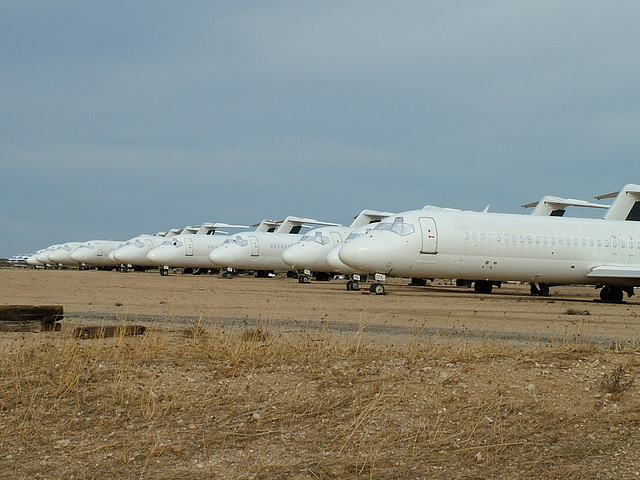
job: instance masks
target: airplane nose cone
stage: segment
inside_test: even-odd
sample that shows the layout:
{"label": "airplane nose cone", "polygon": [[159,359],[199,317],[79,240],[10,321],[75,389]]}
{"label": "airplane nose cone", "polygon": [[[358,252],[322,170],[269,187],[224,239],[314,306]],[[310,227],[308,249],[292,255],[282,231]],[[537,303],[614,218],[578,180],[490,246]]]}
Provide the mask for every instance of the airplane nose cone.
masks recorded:
{"label": "airplane nose cone", "polygon": [[285,250],[282,255],[282,258],[285,263],[293,267],[307,267],[303,262],[304,258],[304,248],[300,245],[292,245]]}
{"label": "airplane nose cone", "polygon": [[60,249],[53,252],[48,255],[48,258],[50,262],[56,264],[63,263],[69,258],[69,252],[66,251],[62,249]]}
{"label": "airplane nose cone", "polygon": [[126,250],[125,252],[126,247],[121,247],[111,252],[110,257],[112,257],[114,261],[120,262],[123,263],[128,263],[128,261],[126,257]]}
{"label": "airplane nose cone", "polygon": [[352,241],[341,246],[341,247],[338,251],[338,257],[340,261],[352,268],[357,269],[360,267],[360,257],[361,249],[357,241]]}
{"label": "airplane nose cone", "polygon": [[31,266],[39,266],[44,265],[36,259],[36,255],[31,255],[28,259],[27,257],[26,263]]}
{"label": "airplane nose cone", "polygon": [[228,250],[226,246],[216,248],[209,253],[209,258],[210,262],[221,267],[226,266],[231,266],[226,263],[229,257],[227,250]]}
{"label": "airplane nose cone", "polygon": [[146,258],[152,263],[159,266],[168,265],[171,263],[171,257],[164,246],[154,248],[147,253]]}
{"label": "airplane nose cone", "polygon": [[327,255],[326,260],[331,269],[338,272],[345,273],[350,272],[351,269],[343,262],[340,259],[338,255],[339,250],[346,245],[338,245],[331,250]]}
{"label": "airplane nose cone", "polygon": [[71,253],[71,259],[77,262],[85,262],[90,259],[91,256],[89,250],[85,248],[80,248]]}

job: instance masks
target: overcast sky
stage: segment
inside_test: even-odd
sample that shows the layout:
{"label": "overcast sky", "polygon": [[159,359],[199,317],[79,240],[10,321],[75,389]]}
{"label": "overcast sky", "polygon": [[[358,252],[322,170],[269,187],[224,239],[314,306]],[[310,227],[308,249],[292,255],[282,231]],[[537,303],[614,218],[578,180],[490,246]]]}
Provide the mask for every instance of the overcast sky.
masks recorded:
{"label": "overcast sky", "polygon": [[523,1],[323,2],[17,1],[0,3],[0,257],[31,252],[55,243],[96,239],[126,240],[137,235],[207,222],[251,223],[293,215],[346,224],[364,208],[400,212],[429,204],[466,209],[529,213],[519,206],[548,194],[585,199],[640,181],[640,1]]}

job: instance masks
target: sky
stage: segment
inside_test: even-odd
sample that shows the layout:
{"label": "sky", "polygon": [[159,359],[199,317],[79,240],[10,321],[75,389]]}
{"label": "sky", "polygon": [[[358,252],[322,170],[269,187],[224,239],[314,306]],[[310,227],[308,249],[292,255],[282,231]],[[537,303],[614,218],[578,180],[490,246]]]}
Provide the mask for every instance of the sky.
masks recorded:
{"label": "sky", "polygon": [[209,222],[249,224],[293,215],[348,225],[363,208],[397,212],[432,206],[527,214],[521,206],[548,194],[588,200],[640,181],[640,1],[543,0],[379,2],[217,1],[7,1],[0,3],[0,257],[31,252],[55,243],[96,239],[126,240],[134,236]]}

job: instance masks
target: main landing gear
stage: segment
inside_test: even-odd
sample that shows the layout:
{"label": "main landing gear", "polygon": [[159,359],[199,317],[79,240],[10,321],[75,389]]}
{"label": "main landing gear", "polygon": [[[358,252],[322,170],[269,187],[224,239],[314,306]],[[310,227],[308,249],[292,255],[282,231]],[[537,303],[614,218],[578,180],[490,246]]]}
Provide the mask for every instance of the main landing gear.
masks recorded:
{"label": "main landing gear", "polygon": [[[600,297],[602,302],[609,303],[623,303],[623,291],[621,287],[610,286],[604,285],[600,292]],[[633,295],[633,290],[630,291],[632,292],[629,296]]]}
{"label": "main landing gear", "polygon": [[536,295],[545,297],[550,295],[550,288],[548,284],[542,283],[532,283],[534,282],[530,283],[530,291],[531,295]]}

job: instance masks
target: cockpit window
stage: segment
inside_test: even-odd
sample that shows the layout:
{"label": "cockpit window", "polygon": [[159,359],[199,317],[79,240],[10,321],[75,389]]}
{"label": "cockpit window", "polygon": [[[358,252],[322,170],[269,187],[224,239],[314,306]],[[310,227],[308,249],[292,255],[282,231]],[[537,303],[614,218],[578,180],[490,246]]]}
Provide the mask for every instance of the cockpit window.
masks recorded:
{"label": "cockpit window", "polygon": [[246,246],[250,243],[247,240],[238,235],[234,238],[231,237],[227,239],[222,243],[225,244],[232,244],[230,243],[236,244],[242,247]]}
{"label": "cockpit window", "polygon": [[401,236],[412,234],[415,230],[413,225],[408,223],[404,223],[404,217],[395,217],[392,223],[386,222],[381,222],[376,225],[373,230],[384,230],[393,232]]}
{"label": "cockpit window", "polygon": [[347,237],[346,241],[348,241],[358,237],[364,234],[363,232],[353,232]]}
{"label": "cockpit window", "polygon": [[141,240],[137,239],[133,243],[135,247],[140,248],[144,248],[145,245],[144,244]]}
{"label": "cockpit window", "polygon": [[183,242],[179,240],[175,239],[170,243],[175,247],[179,247],[183,246]]}

